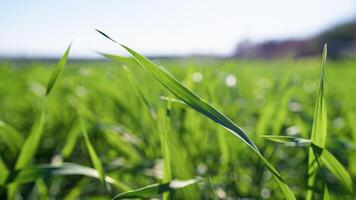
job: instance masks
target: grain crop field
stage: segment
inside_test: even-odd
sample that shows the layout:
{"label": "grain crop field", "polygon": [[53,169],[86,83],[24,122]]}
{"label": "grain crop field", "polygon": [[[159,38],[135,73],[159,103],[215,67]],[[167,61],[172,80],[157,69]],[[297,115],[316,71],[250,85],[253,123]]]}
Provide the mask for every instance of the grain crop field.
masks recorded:
{"label": "grain crop field", "polygon": [[1,60],[0,68],[0,199],[94,199],[147,198],[182,199],[353,199],[354,184],[356,177],[356,60],[327,60],[326,45],[320,56],[302,59],[244,60],[208,58],[156,59],[152,62],[124,45],[132,57],[122,57],[118,55],[102,54],[108,60],[90,61],[76,61],[70,59],[70,46],[58,62],[35,60],[23,61]]}

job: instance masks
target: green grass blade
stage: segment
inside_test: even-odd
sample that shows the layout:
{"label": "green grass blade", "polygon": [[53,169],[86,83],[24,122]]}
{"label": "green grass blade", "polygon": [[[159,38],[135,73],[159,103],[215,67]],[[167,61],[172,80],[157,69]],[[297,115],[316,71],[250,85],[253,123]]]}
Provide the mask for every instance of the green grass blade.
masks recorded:
{"label": "green grass blade", "polygon": [[148,71],[165,87],[183,101],[194,109],[220,125],[225,128],[248,145],[259,157],[276,178],[277,182],[281,189],[287,199],[295,199],[295,198],[289,187],[286,185],[280,175],[274,168],[262,155],[257,147],[245,132],[233,122],[219,111],[184,86],[178,81],[160,67],[145,57],[141,55],[133,50],[123,45],[118,43],[101,31],[97,31],[104,36],[116,43],[120,45],[129,52],[142,67]]}
{"label": "green grass blade", "polygon": [[[120,44],[124,48],[129,52],[142,67],[148,71],[164,86],[183,101],[198,111],[205,115],[209,118],[218,123],[240,138],[255,151],[259,152],[258,148],[255,145],[248,136],[244,133],[242,129],[235,124],[228,118],[205,101],[196,95],[180,83],[173,77],[166,72],[157,65],[138,53],[129,48],[125,46]],[[104,33],[100,31],[97,31],[111,40],[117,43],[116,41],[112,39]]]}
{"label": "green grass blade", "polygon": [[178,190],[179,189],[195,184],[201,181],[201,180],[202,179],[198,178],[197,179],[193,179],[182,181],[177,180],[173,180],[167,183],[161,184],[154,184],[147,186],[134,190],[122,193],[114,197],[113,199],[120,199],[141,198],[145,198],[143,199],[154,197],[165,192]]}
{"label": "green grass blade", "polygon": [[330,197],[328,189],[326,185],[324,187],[323,196],[323,200],[330,200]]}
{"label": "green grass blade", "polygon": [[0,183],[5,181],[7,176],[8,176],[9,171],[6,165],[1,156],[0,154],[0,173],[1,171],[0,176]]}
{"label": "green grass blade", "polygon": [[56,82],[58,78],[63,70],[63,69],[66,64],[69,53],[70,52],[71,44],[70,44],[66,50],[64,54],[61,58],[56,67],[49,80],[47,84],[46,91],[46,96],[48,96]]}
{"label": "green grass blade", "polygon": [[10,125],[0,120],[0,137],[8,147],[11,152],[15,154],[19,152],[21,148],[24,141],[24,137],[14,128]]}
{"label": "green grass blade", "polygon": [[[100,179],[99,172],[95,169],[80,165],[72,163],[63,163],[59,165],[54,165],[44,164],[26,168],[24,169],[11,171],[6,180],[0,183],[1,186],[10,186],[15,184],[18,185],[33,182],[42,177],[42,178],[54,176],[80,175],[95,178]],[[130,189],[127,185],[116,180],[108,176],[105,176],[105,181],[116,187],[118,189],[122,191],[126,191]]]}
{"label": "green grass blade", "polygon": [[[326,141],[327,133],[327,112],[325,100],[324,89],[324,80],[325,68],[327,53],[327,45],[325,44],[323,49],[322,58],[322,66],[321,64],[322,69],[319,88],[317,95],[314,117],[311,136],[311,142],[320,148],[324,149]],[[315,157],[313,153],[312,146],[309,150],[308,163],[308,188],[313,188],[315,184],[315,180],[316,172],[318,169],[315,161]],[[308,189],[306,195],[306,200],[311,200],[313,196],[313,190]]]}
{"label": "green grass blade", "polygon": [[22,147],[18,158],[15,167],[15,169],[21,169],[27,167],[31,162],[35,155],[38,148],[43,131],[44,124],[45,120],[45,115],[44,111],[42,111],[39,117],[35,122],[33,125],[30,133],[26,139]]}
{"label": "green grass blade", "polygon": [[343,166],[328,150],[324,149],[320,157],[321,162],[326,168],[330,170],[335,177],[336,177],[343,187],[344,188],[345,188],[347,192],[351,193],[353,189],[352,190],[353,186],[352,180],[349,174],[345,168]]}
{"label": "green grass blade", "polygon": [[215,190],[210,176],[209,177],[209,182],[213,195],[213,200],[218,200],[217,195]]}
{"label": "green grass blade", "polygon": [[66,141],[64,146],[61,151],[61,154],[64,159],[69,158],[73,151],[77,142],[78,138],[79,137],[81,132],[81,128],[80,124],[76,121],[73,125],[71,129],[70,129],[66,138]]}
{"label": "green grass blade", "polygon": [[38,199],[43,200],[48,200],[49,195],[48,191],[49,192],[47,187],[43,179],[39,178],[35,181],[35,183],[37,191],[38,194],[37,194]]}
{"label": "green grass blade", "polygon": [[125,64],[130,65],[137,65],[137,62],[132,58],[122,56],[111,54],[104,53],[100,52],[97,52],[104,57],[105,57],[112,60]]}
{"label": "green grass blade", "polygon": [[98,172],[99,173],[99,177],[102,183],[106,188],[105,179],[105,173],[101,162],[91,142],[87,133],[83,119],[80,116],[80,122],[82,133],[87,149],[88,150],[91,161],[94,167]]}
{"label": "green grass blade", "polygon": [[271,141],[280,143],[290,145],[299,146],[303,146],[310,145],[311,143],[311,141],[307,139],[297,137],[293,136],[288,136],[270,135],[261,135],[260,137]]}
{"label": "green grass blade", "polygon": [[71,188],[71,189],[68,193],[64,198],[64,200],[75,200],[80,199],[79,197],[83,190],[86,185],[88,184],[89,180],[89,179],[85,177],[83,178],[77,183],[75,187]]}
{"label": "green grass blade", "polygon": [[[162,181],[166,183],[171,181],[172,177],[171,172],[171,164],[170,162],[171,158],[171,153],[169,147],[169,139],[168,134],[170,131],[170,122],[171,102],[167,102],[166,110],[165,114],[162,116],[160,116],[161,121],[159,124],[159,131],[161,146],[161,150],[163,158],[164,165],[163,170],[163,179]],[[168,200],[171,193],[167,192],[163,194],[163,200]]]}
{"label": "green grass blade", "polygon": [[327,46],[326,43],[323,50],[322,63],[322,69],[319,88],[318,92],[317,97],[314,116],[312,131],[311,136],[311,140],[313,143],[321,148],[324,148],[325,146],[327,135],[327,110],[325,101],[324,86],[324,81],[325,67],[327,51]]}

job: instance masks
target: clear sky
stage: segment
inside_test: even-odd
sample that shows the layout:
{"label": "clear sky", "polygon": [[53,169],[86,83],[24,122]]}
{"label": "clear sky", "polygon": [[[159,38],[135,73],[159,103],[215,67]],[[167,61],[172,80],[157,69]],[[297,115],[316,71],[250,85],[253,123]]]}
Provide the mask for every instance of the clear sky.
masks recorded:
{"label": "clear sky", "polygon": [[312,35],[328,27],[356,16],[356,0],[296,0],[292,1],[284,0],[179,0],[175,1],[163,0],[63,0],[59,1],[55,0],[0,0],[0,55],[21,56],[59,56],[70,42],[73,41],[72,56],[82,56],[89,57],[97,55],[93,51],[121,53],[120,49],[95,32],[95,28],[102,30],[120,42],[142,53],[150,55],[168,55],[172,54],[187,55],[194,53],[207,54],[226,54],[231,53],[239,41],[246,39],[254,41],[261,41],[269,39],[301,38]]}

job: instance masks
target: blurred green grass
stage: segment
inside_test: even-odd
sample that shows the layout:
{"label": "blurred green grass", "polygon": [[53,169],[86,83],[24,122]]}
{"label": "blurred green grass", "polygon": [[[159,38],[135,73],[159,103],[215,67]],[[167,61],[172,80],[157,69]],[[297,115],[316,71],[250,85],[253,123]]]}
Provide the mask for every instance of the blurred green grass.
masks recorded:
{"label": "blurred green grass", "polygon": [[[48,99],[46,122],[40,146],[35,157],[34,164],[48,163],[60,160],[90,166],[90,159],[78,127],[77,110],[81,110],[87,121],[86,126],[91,141],[108,175],[134,188],[140,187],[154,183],[163,178],[162,173],[163,162],[158,124],[166,120],[161,113],[166,113],[166,102],[159,97],[171,95],[159,83],[137,66],[130,66],[130,70],[148,101],[158,115],[157,121],[152,121],[149,111],[131,83],[127,73],[120,63],[104,61],[74,62],[69,61],[61,76]],[[192,59],[178,59],[176,60],[156,60],[185,85],[241,126],[257,144],[265,156],[276,167],[298,198],[304,198],[307,176],[307,152],[270,143],[259,136],[266,134],[292,135],[309,139],[313,120],[314,109],[320,71],[320,59],[288,60],[246,60],[210,59],[206,60]],[[219,197],[240,197],[282,199],[282,195],[272,180],[271,175],[255,155],[251,156],[247,148],[226,131],[187,107],[173,102],[170,117],[169,141],[172,178],[187,179],[199,176],[212,178],[213,187]],[[327,147],[343,164],[351,174],[354,181],[356,177],[355,147],[356,143],[356,88],[355,79],[356,75],[355,60],[328,61],[325,83],[328,112],[328,137],[335,139],[327,141]],[[10,124],[26,137],[32,125],[41,112],[42,104],[41,97],[46,93],[46,83],[56,63],[36,61],[28,62],[3,61],[0,65],[0,120]],[[79,187],[82,198],[94,197],[108,197],[98,181],[74,176],[72,177],[51,177],[44,180],[52,197],[64,198],[69,191]],[[173,194],[176,198],[193,199],[214,197],[210,183],[189,187]],[[8,149],[0,137],[0,153],[8,168],[13,169],[16,162],[16,155]],[[329,174],[327,179],[332,197],[353,198],[346,195],[333,176]],[[28,198],[31,193],[36,200],[36,193],[32,183],[22,189],[22,195]],[[6,190],[0,188],[0,197],[4,196]]]}

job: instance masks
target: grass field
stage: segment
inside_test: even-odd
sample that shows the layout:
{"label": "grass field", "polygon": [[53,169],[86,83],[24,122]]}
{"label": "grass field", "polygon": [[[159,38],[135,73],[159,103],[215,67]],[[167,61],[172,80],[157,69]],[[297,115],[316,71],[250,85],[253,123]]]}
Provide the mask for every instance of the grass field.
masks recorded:
{"label": "grass field", "polygon": [[[90,61],[74,62],[69,59],[60,76],[54,76],[53,83],[47,84],[57,64],[53,62],[35,61],[28,62],[2,61],[0,67],[0,198],[35,199],[110,199],[121,193],[139,197],[161,197],[165,199],[279,199],[289,198],[277,187],[281,182],[291,189],[296,199],[305,199],[309,185],[315,199],[353,199],[352,190],[356,189],[350,178],[356,181],[356,60],[327,61],[322,93],[320,87],[321,58],[313,58],[298,60],[261,60],[205,59],[191,58],[171,60],[155,60],[183,85],[207,102],[209,106],[201,104],[159,71],[156,71],[162,79],[158,82],[152,75],[153,71],[144,69],[128,58],[126,62],[108,61]],[[240,133],[224,118],[210,109],[210,105],[236,123],[259,149],[235,136]],[[328,161],[328,157],[316,159],[315,178],[307,173],[313,168],[309,161],[326,149],[340,162]],[[271,164],[280,174],[271,173],[266,162]],[[268,137],[263,135],[288,136],[294,137]],[[313,144],[322,150],[314,151]],[[134,189],[150,186],[140,191]],[[326,104],[327,116],[323,109]],[[230,132],[222,127],[230,127]],[[278,179],[279,174],[284,180]]]}

